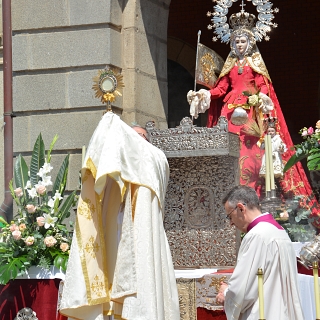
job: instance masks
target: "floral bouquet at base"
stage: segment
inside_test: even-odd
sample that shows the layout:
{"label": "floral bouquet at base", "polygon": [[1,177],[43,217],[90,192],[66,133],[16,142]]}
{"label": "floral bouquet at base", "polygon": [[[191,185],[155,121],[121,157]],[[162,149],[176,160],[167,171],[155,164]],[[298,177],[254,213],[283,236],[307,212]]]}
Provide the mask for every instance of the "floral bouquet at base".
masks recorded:
{"label": "floral bouquet at base", "polygon": [[314,221],[317,217],[312,216],[313,207],[308,205],[312,202],[310,198],[305,196],[300,195],[296,195],[291,199],[287,199],[277,211],[275,219],[282,225],[289,235],[292,241],[297,242],[306,242],[312,240],[316,234],[316,229],[313,225]]}
{"label": "floral bouquet at base", "polygon": [[75,204],[77,191],[73,191],[64,201],[64,194],[67,178],[69,162],[69,155],[66,156],[58,172],[54,184],[50,174],[53,169],[50,163],[52,149],[57,139],[55,135],[46,156],[44,143],[40,134],[37,139],[32,152],[30,170],[21,154],[17,157],[14,168],[14,187],[11,180],[10,185],[10,190],[18,211],[12,222],[8,223],[1,221],[0,242],[0,284],[5,284],[10,280],[24,273],[32,266],[48,268],[53,265],[66,271],[72,235],[63,221],[70,216],[70,210]]}
{"label": "floral bouquet at base", "polygon": [[306,158],[307,158],[307,166],[310,171],[316,170],[320,170],[320,120],[317,120],[316,127],[315,131],[312,127],[306,128],[307,127],[302,128],[299,132],[304,140],[301,144],[294,145],[295,153],[287,162],[284,168],[284,172],[285,172],[298,162]]}

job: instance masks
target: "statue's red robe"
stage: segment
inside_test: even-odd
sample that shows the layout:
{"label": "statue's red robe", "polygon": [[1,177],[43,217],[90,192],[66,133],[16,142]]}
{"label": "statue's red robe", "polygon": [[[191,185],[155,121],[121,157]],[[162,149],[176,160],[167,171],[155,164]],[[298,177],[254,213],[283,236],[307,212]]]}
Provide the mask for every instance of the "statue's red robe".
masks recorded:
{"label": "statue's red robe", "polygon": [[[257,92],[258,90],[263,93],[268,95],[274,103],[274,109],[270,115],[278,118],[277,131],[289,150],[281,156],[285,162],[293,155],[295,151],[290,149],[293,145],[289,132],[274,89],[267,72],[265,73],[259,73],[253,70],[250,65],[244,66],[241,74],[238,73],[238,66],[235,64],[227,73],[220,78],[214,87],[210,90],[211,96],[211,103],[208,115],[207,127],[211,127],[215,125],[219,116],[225,116],[228,120],[228,127],[230,132],[238,134],[241,142],[239,163],[240,179],[240,184],[249,186],[254,188],[260,196],[263,180],[259,178],[259,173],[262,156],[264,151],[259,148],[257,144],[259,137],[248,135],[241,131],[242,126],[233,125],[230,119],[234,109],[229,105],[239,105],[247,103],[247,97],[242,93],[245,91]],[[309,181],[301,164],[298,163],[287,171],[279,182],[282,190],[282,194],[286,197],[290,195],[304,195],[310,198],[313,193]],[[247,112],[249,119],[255,118],[257,116],[252,106]],[[307,200],[306,205],[319,207],[314,200],[311,201]],[[318,210],[313,209],[313,215],[318,216]],[[320,219],[314,223],[320,229]]]}

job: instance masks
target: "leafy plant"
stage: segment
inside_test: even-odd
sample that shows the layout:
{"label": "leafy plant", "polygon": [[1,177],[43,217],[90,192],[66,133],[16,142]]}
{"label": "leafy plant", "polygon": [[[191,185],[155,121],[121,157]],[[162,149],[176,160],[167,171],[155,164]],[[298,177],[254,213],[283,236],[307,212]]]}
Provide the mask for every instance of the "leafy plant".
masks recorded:
{"label": "leafy plant", "polygon": [[[24,273],[32,266],[37,266],[48,268],[53,265],[66,271],[72,234],[63,221],[70,216],[70,212],[76,201],[76,190],[64,199],[64,193],[66,185],[69,163],[69,155],[66,156],[53,184],[50,173],[53,168],[50,163],[52,150],[58,137],[55,136],[46,155],[44,143],[40,133],[33,148],[29,169],[23,157],[19,155],[16,160],[14,168],[14,177],[9,186],[13,198],[17,206],[17,213],[12,222],[8,223],[2,219],[0,237],[0,284],[6,284],[10,279],[14,279],[19,275]],[[47,190],[52,186],[52,191]]]}
{"label": "leafy plant", "polygon": [[306,158],[307,158],[307,166],[309,170],[320,170],[320,120],[316,122],[316,127],[315,131],[312,127],[306,128],[307,127],[302,128],[299,132],[304,140],[301,144],[294,145],[294,148],[296,151],[294,155],[289,159],[284,168],[284,172],[285,172],[298,162]]}
{"label": "leafy plant", "polygon": [[312,240],[316,233],[316,230],[312,224],[313,224],[315,218],[312,214],[312,209],[314,209],[307,204],[313,202],[305,196],[295,196],[291,199],[286,201],[282,209],[278,211],[276,219],[278,220],[288,233],[292,241],[303,242]]}

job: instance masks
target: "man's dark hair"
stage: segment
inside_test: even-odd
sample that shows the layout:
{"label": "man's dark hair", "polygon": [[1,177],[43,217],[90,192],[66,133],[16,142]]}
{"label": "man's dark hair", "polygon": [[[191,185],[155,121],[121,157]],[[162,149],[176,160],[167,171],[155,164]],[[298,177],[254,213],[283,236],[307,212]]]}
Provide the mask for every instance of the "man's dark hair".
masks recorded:
{"label": "man's dark hair", "polygon": [[261,211],[259,200],[257,194],[254,189],[246,186],[240,185],[231,189],[224,197],[222,201],[223,205],[225,205],[227,201],[231,206],[236,206],[239,202],[244,204],[250,209],[258,208]]}

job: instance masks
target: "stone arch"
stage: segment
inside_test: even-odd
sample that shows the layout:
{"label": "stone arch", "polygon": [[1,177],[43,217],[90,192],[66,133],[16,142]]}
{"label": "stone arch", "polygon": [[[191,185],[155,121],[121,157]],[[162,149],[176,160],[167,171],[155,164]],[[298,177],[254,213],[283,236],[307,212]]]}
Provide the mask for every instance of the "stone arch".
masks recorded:
{"label": "stone arch", "polygon": [[167,45],[167,49],[168,59],[176,62],[186,69],[194,78],[195,66],[196,48],[191,46],[187,43],[182,40],[172,37],[168,37]]}

